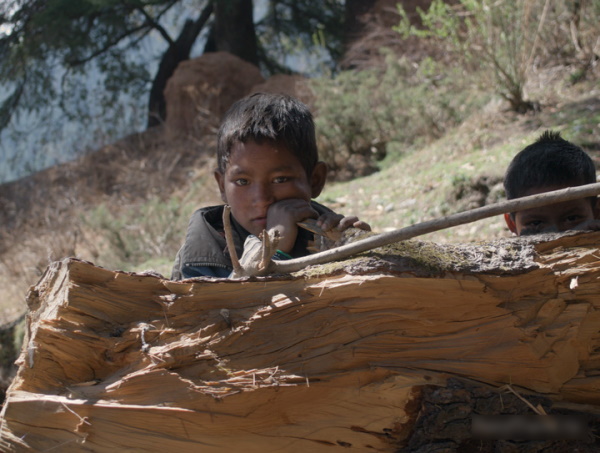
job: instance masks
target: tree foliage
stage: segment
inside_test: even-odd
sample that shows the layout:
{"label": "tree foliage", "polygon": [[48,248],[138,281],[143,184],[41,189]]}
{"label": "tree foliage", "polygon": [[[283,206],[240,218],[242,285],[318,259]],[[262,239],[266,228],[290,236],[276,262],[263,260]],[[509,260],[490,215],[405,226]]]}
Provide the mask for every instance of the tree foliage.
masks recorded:
{"label": "tree foliage", "polygon": [[[268,0],[267,13],[258,21],[252,18],[253,0],[7,0],[0,5],[0,85],[5,87],[8,94],[0,99],[0,131],[20,112],[35,113],[54,103],[70,119],[80,119],[89,114],[89,105],[113,106],[124,93],[138,97],[149,93],[149,127],[165,117],[163,93],[166,82],[179,62],[188,58],[202,36],[210,36],[205,50],[226,50],[261,66],[265,71],[282,69],[281,56],[291,41],[311,49],[318,45],[334,59],[338,57],[341,44],[343,5],[339,0],[316,1]],[[151,37],[162,42],[157,53],[153,55],[147,44]],[[96,80],[101,88],[91,91],[89,80]]]}
{"label": "tree foliage", "polygon": [[[81,114],[79,100],[87,98],[87,86],[85,77],[77,83],[76,76],[80,76],[87,71],[104,74],[104,98],[97,100],[107,104],[115,101],[119,93],[112,88],[118,85],[124,91],[133,90],[148,82],[149,75],[142,62],[137,62],[125,51],[137,45],[140,39],[150,31],[151,27],[143,16],[144,5],[139,2],[53,0],[32,0],[21,3],[21,8],[9,9],[2,16],[2,21],[7,31],[0,37],[0,53],[3,58],[0,67],[0,83],[6,86],[14,86],[11,102],[2,104],[2,117],[7,118],[19,108],[29,112],[35,112],[55,98],[69,119]],[[166,6],[159,10],[153,5],[155,17],[160,18],[167,10]],[[56,80],[58,73],[62,78]]]}
{"label": "tree foliage", "polygon": [[261,62],[268,72],[279,72],[287,70],[281,64],[287,55],[300,52],[320,50],[327,54],[331,69],[335,70],[337,61],[342,57],[342,43],[344,39],[344,3],[339,0],[305,1],[288,0],[269,1],[267,13],[257,24],[257,33],[259,38],[261,57]]}

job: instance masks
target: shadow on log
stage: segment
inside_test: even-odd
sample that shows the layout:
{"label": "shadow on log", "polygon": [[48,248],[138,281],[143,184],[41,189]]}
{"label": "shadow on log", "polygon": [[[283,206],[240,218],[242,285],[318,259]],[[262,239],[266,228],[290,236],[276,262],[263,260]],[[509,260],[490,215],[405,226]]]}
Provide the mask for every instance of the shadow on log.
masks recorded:
{"label": "shadow on log", "polygon": [[16,373],[17,369],[15,365],[15,360],[17,359],[20,347],[22,344],[22,338],[25,314],[3,325],[0,325],[0,405],[4,402],[6,391]]}
{"label": "shadow on log", "polygon": [[186,452],[344,451],[417,452],[598,451],[600,396],[600,232],[512,239],[471,245],[444,245],[412,240],[384,247],[344,261],[311,267],[292,275],[248,278],[240,281],[199,279],[175,282],[153,275],[115,272],[73,258],[52,264],[28,296],[28,334],[18,361],[19,370],[9,389],[2,414],[1,451]]}

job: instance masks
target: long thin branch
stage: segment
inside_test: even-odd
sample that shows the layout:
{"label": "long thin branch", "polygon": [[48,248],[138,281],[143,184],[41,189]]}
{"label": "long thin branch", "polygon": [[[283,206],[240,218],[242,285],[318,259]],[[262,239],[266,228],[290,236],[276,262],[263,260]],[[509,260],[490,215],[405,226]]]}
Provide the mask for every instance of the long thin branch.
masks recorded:
{"label": "long thin branch", "polygon": [[166,30],[157,22],[150,16],[142,6],[135,9],[138,11],[144,16],[146,20],[146,24],[148,24],[154,29],[158,31],[161,36],[166,40],[169,45],[172,45],[174,42]]}
{"label": "long thin branch", "polygon": [[123,40],[145,29],[149,31],[153,30],[157,30],[170,45],[174,42],[163,27],[156,21],[177,2],[172,2],[168,5],[157,15],[156,19],[154,19],[142,8],[135,8],[147,19],[142,24],[125,31],[111,40],[104,46],[91,53],[91,54],[83,58],[68,61],[68,63],[73,66],[83,65],[109,50]]}
{"label": "long thin branch", "polygon": [[531,48],[529,57],[526,64],[525,71],[527,71],[531,67],[535,53],[539,40],[540,34],[546,19],[547,14],[549,5],[549,0],[546,0],[543,8],[542,12],[534,38],[534,40]]}
{"label": "long thin branch", "polygon": [[83,58],[70,60],[66,62],[72,66],[82,65],[92,60],[102,54],[106,52],[111,48],[117,45],[121,41],[126,38],[150,26],[146,23],[125,31],[113,39],[104,46],[100,48]]}
{"label": "long thin branch", "polygon": [[[160,11],[156,15],[150,22],[159,24],[161,18],[165,14],[176,4],[178,0],[173,0],[168,4]],[[150,27],[143,31],[138,38],[132,41],[132,45],[134,46],[147,36],[150,32],[154,31],[154,27]],[[172,40],[169,38],[165,38],[170,45],[172,44]],[[145,10],[144,11],[144,16],[149,17]]]}
{"label": "long thin branch", "polygon": [[600,182],[576,187],[573,187],[526,197],[505,201],[458,213],[449,216],[420,223],[400,229],[368,237],[364,239],[329,250],[304,257],[286,261],[273,261],[270,270],[274,273],[288,273],[300,270],[307,266],[325,263],[346,258],[356,254],[397,242],[410,239],[418,236],[506,213],[515,212],[547,205],[572,200],[595,196],[600,194]]}
{"label": "long thin branch", "polygon": [[225,205],[222,218],[224,227],[225,237],[228,250],[234,271],[237,273],[241,273],[242,269],[239,260],[233,239],[231,223],[230,214],[231,209],[229,205]]}

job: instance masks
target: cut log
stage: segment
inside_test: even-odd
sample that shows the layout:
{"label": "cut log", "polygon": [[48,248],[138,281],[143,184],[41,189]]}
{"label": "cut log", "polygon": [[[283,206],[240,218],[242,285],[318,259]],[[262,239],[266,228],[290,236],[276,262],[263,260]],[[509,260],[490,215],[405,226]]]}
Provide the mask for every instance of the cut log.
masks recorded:
{"label": "cut log", "polygon": [[[345,261],[313,266],[293,274],[232,280],[204,278],[175,282],[157,276],[107,270],[76,259],[53,263],[28,296],[28,336],[18,361],[19,370],[10,387],[2,413],[1,451],[185,452],[346,451],[574,451],[598,451],[597,430],[600,403],[600,232],[512,239],[478,244],[445,245],[413,240],[382,247]],[[551,420],[559,416],[572,417],[580,431],[563,431],[555,438],[531,439],[487,438],[473,430],[474,419],[499,414],[512,418],[520,414]],[[501,443],[520,442],[518,449],[502,448]]]}

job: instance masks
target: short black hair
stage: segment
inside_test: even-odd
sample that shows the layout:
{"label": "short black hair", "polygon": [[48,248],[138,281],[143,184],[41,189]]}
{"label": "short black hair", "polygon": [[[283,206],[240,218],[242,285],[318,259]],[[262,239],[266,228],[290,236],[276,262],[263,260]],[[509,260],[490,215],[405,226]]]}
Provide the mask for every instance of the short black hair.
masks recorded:
{"label": "short black hair", "polygon": [[596,182],[596,169],[591,157],[581,148],[562,138],[559,133],[547,130],[533,143],[526,147],[513,158],[505,174],[504,185],[507,199],[512,199],[522,197],[530,190],[537,187],[560,186],[578,186]]}
{"label": "short black hair", "polygon": [[230,157],[232,147],[235,143],[253,141],[260,144],[266,141],[284,146],[299,159],[309,178],[318,161],[318,153],[315,129],[313,117],[308,107],[297,99],[285,94],[263,93],[256,93],[236,101],[225,115],[218,133],[217,151],[218,171],[224,173]]}

